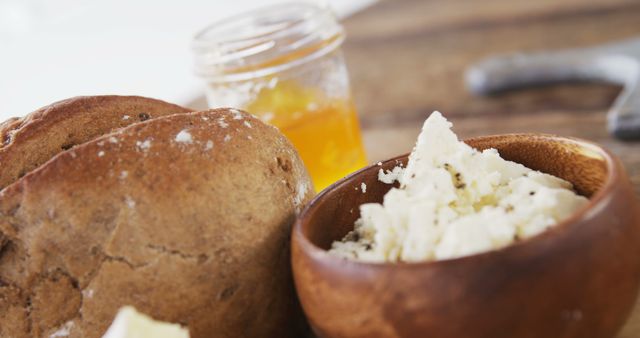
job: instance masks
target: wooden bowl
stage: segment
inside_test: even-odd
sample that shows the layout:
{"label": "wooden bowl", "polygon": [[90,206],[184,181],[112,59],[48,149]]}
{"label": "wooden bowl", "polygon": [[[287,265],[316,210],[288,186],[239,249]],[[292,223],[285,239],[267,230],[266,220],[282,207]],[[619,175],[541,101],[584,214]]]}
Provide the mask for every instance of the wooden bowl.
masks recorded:
{"label": "wooden bowl", "polygon": [[[362,203],[379,202],[391,186],[377,181],[379,168],[390,169],[400,162],[406,163],[407,155],[368,167],[336,183],[319,194],[299,216],[292,233],[292,261],[296,287],[304,310],[317,335],[327,338],[357,337],[510,338],[536,338],[571,337],[612,338],[625,322],[635,302],[640,280],[640,213],[631,185],[619,160],[609,152],[593,144],[579,140],[539,134],[510,134],[469,139],[467,143],[478,149],[497,148],[503,157],[572,182],[579,193],[590,198],[590,203],[567,220],[536,237],[499,250],[455,259],[420,263],[376,264],[351,261],[331,255],[326,251],[333,241],[341,238],[352,229]],[[359,188],[363,181],[367,186],[365,194]]]}

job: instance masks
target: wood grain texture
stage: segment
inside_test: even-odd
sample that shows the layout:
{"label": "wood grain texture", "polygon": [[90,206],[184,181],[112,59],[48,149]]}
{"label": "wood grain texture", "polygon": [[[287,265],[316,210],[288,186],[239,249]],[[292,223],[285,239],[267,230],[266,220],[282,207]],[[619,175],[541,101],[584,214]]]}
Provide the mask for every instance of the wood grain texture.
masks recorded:
{"label": "wood grain texture", "polygon": [[[566,84],[508,92],[490,97],[474,97],[464,88],[464,70],[473,63],[493,54],[588,46],[632,37],[640,33],[640,2],[633,0],[546,0],[537,1],[517,0],[489,0],[480,2],[472,0],[384,0],[345,21],[348,37],[344,47],[349,66],[356,103],[359,109],[369,158],[372,162],[392,157],[410,150],[425,118],[434,110],[440,110],[453,122],[455,131],[463,138],[482,135],[516,132],[542,132],[587,139],[609,148],[621,158],[638,194],[640,194],[640,143],[625,143],[614,139],[607,133],[605,114],[621,88],[600,84]],[[618,338],[635,338],[640,336],[640,301],[631,319]]]}

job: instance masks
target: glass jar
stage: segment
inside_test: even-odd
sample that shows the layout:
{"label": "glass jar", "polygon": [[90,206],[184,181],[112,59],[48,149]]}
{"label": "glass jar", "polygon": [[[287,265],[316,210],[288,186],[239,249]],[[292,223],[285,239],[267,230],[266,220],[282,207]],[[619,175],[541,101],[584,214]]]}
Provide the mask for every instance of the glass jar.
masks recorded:
{"label": "glass jar", "polygon": [[306,3],[289,3],[256,10],[214,23],[196,35],[193,43],[196,73],[206,81],[206,97],[210,107],[230,107],[241,108],[278,127],[289,139],[297,149],[312,177],[316,189],[320,190],[346,175],[366,165],[366,159],[357,116],[351,95],[348,74],[340,47],[345,37],[343,28],[330,10]]}

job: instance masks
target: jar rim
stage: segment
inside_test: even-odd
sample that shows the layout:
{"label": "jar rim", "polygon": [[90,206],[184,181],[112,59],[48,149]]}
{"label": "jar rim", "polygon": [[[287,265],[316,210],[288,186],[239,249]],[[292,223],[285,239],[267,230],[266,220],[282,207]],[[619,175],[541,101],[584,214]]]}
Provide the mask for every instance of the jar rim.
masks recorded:
{"label": "jar rim", "polygon": [[195,35],[192,42],[196,74],[206,78],[211,81],[240,81],[270,75],[316,59],[336,49],[344,39],[344,29],[333,12],[326,8],[303,2],[277,4],[252,10],[211,23]]}

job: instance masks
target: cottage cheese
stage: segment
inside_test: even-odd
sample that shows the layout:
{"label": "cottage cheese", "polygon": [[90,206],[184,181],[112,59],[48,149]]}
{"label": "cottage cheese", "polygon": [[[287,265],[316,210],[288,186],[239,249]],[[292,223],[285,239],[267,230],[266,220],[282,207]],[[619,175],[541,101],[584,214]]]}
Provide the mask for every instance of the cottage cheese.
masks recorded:
{"label": "cottage cheese", "polygon": [[414,262],[446,259],[464,256],[497,249],[536,235],[570,216],[574,211],[587,203],[587,199],[574,193],[571,183],[559,178],[530,169],[520,164],[502,159],[494,148],[480,152],[461,142],[451,130],[452,125],[438,112],[434,112],[425,122],[417,143],[411,154],[406,168],[397,167],[390,172],[380,171],[379,179],[387,184],[396,179],[400,184],[400,188],[392,188],[384,197],[383,204],[372,203],[360,205],[361,217],[356,223],[354,231],[347,235],[342,241],[334,242],[330,252],[347,258],[371,262]]}
{"label": "cottage cheese", "polygon": [[180,325],[156,321],[147,316],[136,311],[133,307],[128,306],[120,309],[113,323],[102,338],[189,338],[189,334],[187,329],[181,327]]}

